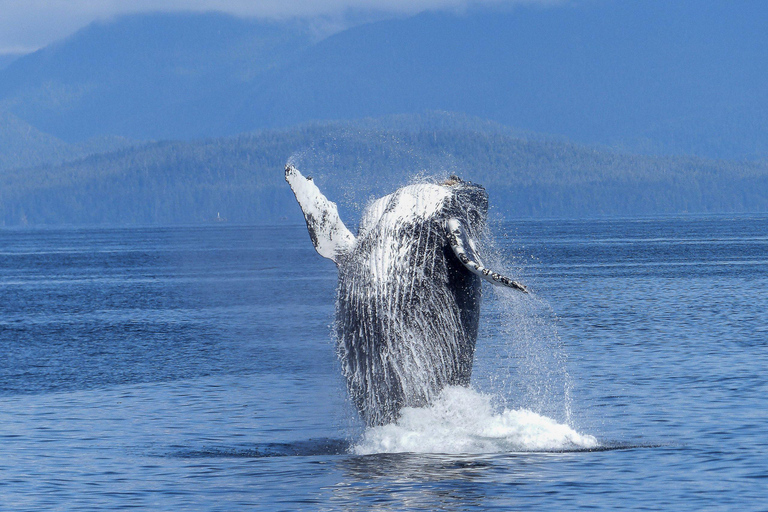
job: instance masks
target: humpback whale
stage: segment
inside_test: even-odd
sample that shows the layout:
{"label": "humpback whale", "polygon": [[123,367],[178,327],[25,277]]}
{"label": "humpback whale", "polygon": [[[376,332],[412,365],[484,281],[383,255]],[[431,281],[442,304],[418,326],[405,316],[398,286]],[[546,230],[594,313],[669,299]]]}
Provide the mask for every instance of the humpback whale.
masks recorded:
{"label": "humpback whale", "polygon": [[488,197],[484,187],[453,177],[441,183],[423,183],[406,186],[369,204],[363,214],[355,237],[340,219],[337,206],[323,195],[310,177],[305,178],[294,166],[285,167],[285,176],[303,212],[312,243],[319,254],[335,262],[339,272],[335,324],[338,354],[351,399],[368,427],[395,422],[402,407],[421,407],[427,405],[448,385],[469,386],[479,321],[482,280],[528,293],[523,285],[485,267],[477,253],[477,242],[481,239],[487,217]]}

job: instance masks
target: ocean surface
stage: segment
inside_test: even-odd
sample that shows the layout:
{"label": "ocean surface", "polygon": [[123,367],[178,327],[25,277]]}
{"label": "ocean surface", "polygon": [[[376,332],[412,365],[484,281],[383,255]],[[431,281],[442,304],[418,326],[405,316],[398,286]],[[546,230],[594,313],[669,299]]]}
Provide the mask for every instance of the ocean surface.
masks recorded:
{"label": "ocean surface", "polygon": [[530,296],[486,287],[472,388],[449,388],[431,408],[405,410],[399,424],[365,430],[348,402],[332,338],[336,267],[315,253],[304,226],[95,229],[0,229],[0,511],[150,510],[154,511],[441,510],[768,510],[768,217],[688,217],[594,221],[526,221],[495,224],[488,260],[534,290]]}

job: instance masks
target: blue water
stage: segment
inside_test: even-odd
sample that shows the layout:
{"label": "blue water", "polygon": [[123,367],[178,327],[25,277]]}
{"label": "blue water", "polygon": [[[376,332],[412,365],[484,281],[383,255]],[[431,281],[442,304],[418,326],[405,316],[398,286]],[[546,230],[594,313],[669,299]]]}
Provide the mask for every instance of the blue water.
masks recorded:
{"label": "blue water", "polygon": [[[486,290],[473,387],[490,395],[499,409],[530,409],[600,441],[595,450],[353,454],[366,433],[346,400],[331,337],[336,269],[314,252],[304,226],[29,230],[0,230],[0,510],[373,510],[767,510],[768,494],[768,218],[744,216],[597,221],[528,221],[495,225],[496,251],[509,271],[535,291],[529,298]],[[431,445],[450,444],[455,432],[435,431]]]}

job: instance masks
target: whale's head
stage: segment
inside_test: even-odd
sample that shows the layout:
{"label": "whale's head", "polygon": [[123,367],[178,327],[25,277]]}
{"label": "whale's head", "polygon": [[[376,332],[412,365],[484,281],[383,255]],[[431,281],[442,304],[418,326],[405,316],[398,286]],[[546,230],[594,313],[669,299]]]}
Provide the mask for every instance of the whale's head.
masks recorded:
{"label": "whale's head", "polygon": [[440,185],[450,190],[450,194],[445,203],[445,210],[444,215],[450,218],[458,218],[464,220],[467,224],[471,233],[478,234],[483,231],[487,219],[488,203],[488,194],[483,186],[470,182],[465,181],[454,175]]}
{"label": "whale's head", "polygon": [[360,222],[358,234],[362,236],[383,230],[393,231],[401,227],[420,226],[425,223],[433,222],[442,227],[449,218],[460,219],[472,236],[479,235],[483,232],[487,216],[488,198],[486,190],[481,186],[451,175],[450,179],[414,184],[403,187],[388,195],[374,201],[367,206]]}

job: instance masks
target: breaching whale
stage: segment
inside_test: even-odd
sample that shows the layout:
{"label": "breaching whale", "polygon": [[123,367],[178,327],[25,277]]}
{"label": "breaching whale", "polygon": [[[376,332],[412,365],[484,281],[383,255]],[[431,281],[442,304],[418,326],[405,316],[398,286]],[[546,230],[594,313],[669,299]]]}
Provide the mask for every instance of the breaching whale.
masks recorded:
{"label": "breaching whale", "polygon": [[481,293],[481,280],[527,292],[523,285],[486,268],[477,254],[476,242],[481,238],[487,215],[488,199],[484,187],[452,177],[445,182],[409,185],[371,203],[364,212],[355,237],[340,220],[336,204],[328,200],[309,177],[305,178],[295,167],[287,165],[285,176],[303,212],[312,243],[320,255],[335,262],[339,272],[336,311],[337,350],[351,398],[367,426],[382,425],[396,420],[401,407],[425,407],[448,385],[469,386],[478,329]]}

